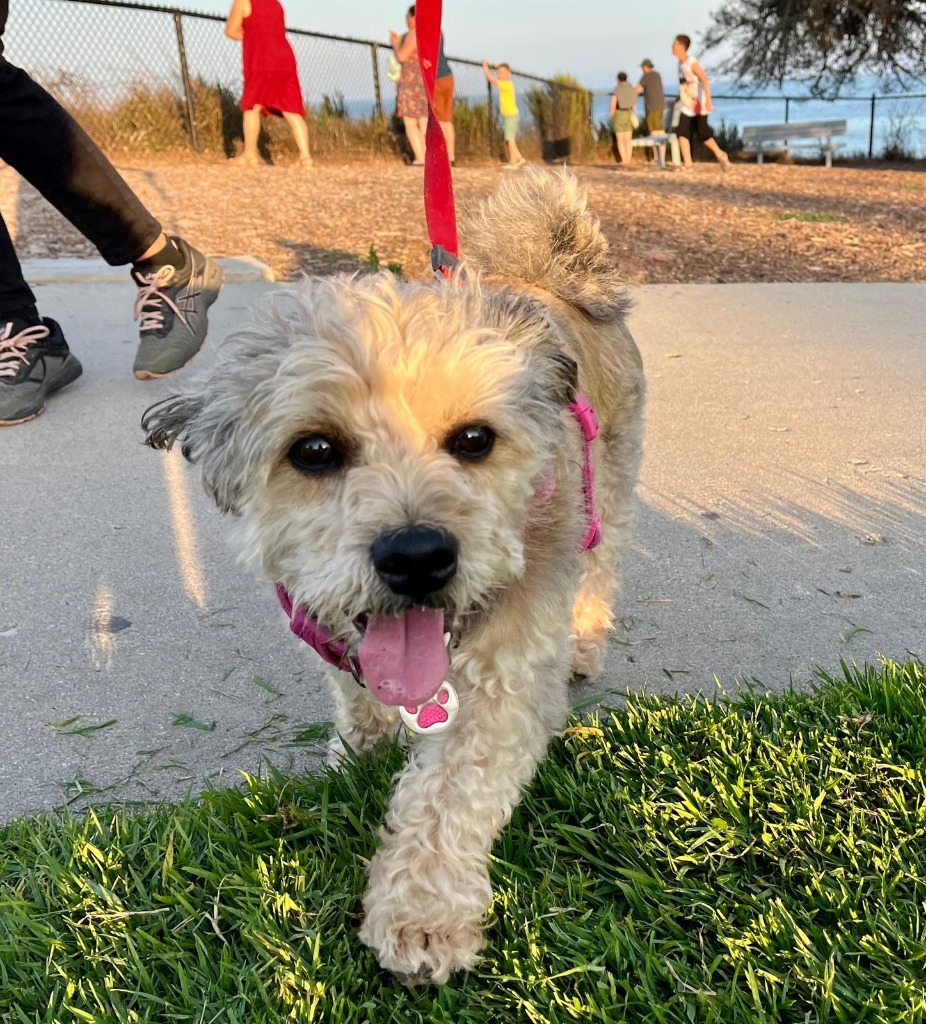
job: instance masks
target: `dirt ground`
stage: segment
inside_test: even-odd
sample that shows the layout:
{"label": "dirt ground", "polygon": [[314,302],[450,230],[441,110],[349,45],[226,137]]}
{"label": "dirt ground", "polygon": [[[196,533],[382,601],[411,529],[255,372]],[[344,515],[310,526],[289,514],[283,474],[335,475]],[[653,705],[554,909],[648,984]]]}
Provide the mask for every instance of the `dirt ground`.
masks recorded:
{"label": "dirt ground", "polygon": [[[833,168],[793,165],[738,165],[726,175],[715,164],[700,164],[689,173],[638,164],[627,170],[611,165],[577,166],[573,172],[588,186],[590,205],[599,214],[627,283],[850,281],[926,281],[926,171],[890,167]],[[290,279],[302,272],[325,273],[356,268],[372,247],[382,264],[398,262],[408,277],[427,276],[428,256],[420,170],[395,164],[321,164],[307,172],[290,165],[240,168],[205,160],[173,163],[153,160],[118,163],[123,175],[169,231],[177,232],[211,255],[252,254],[270,265],[279,279]],[[92,256],[96,250],[7,168],[0,170],[0,209],[11,225],[21,257]],[[507,173],[499,166],[461,166],[453,174],[460,206],[489,193]]]}

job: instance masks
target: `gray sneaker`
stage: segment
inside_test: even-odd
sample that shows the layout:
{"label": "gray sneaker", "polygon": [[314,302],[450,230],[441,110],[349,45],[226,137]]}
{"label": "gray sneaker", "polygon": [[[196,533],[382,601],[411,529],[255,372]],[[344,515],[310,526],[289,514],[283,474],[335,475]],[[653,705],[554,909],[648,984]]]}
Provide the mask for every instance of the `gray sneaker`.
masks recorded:
{"label": "gray sneaker", "polygon": [[0,321],[0,426],[15,425],[33,419],[43,411],[46,398],[78,378],[82,372],[82,365],[69,350],[59,324],[50,318],[43,318],[41,325],[26,326],[14,321]]}
{"label": "gray sneaker", "polygon": [[184,254],[185,266],[181,272],[169,264],[150,274],[132,273],[139,287],[133,315],[135,320],[140,320],[140,342],[133,369],[136,378],[144,380],[167,376],[187,364],[198,352],[204,343],[208,328],[207,310],[216,300],[223,284],[223,271],[215,261],[207,258],[179,237],[172,237],[171,241]]}

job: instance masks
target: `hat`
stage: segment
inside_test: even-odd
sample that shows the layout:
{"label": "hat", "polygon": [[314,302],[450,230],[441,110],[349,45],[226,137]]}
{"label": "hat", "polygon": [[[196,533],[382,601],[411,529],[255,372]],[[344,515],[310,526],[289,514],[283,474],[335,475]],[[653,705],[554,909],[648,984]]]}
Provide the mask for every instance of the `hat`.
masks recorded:
{"label": "hat", "polygon": [[654,66],[653,61],[647,58],[641,62],[641,67],[646,68],[653,68]]}

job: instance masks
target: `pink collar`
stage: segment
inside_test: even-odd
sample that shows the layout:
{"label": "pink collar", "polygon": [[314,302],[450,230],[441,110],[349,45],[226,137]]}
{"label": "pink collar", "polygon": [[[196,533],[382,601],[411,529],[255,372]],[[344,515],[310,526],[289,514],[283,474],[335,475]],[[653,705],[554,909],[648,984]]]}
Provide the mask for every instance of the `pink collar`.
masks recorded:
{"label": "pink collar", "polygon": [[[292,599],[281,583],[276,583],[276,591],[281,605],[290,622],[291,631],[310,646],[328,663],[343,671],[350,672],[358,683],[363,683],[359,662],[348,654],[348,646],[344,641],[334,641],[332,633],[311,616],[304,607],[294,607]],[[569,408],[581,428],[583,436],[583,488],[585,509],[589,524],[579,550],[586,551],[598,545],[602,532],[601,519],[596,510],[594,471],[591,455],[591,443],[599,432],[597,417],[586,397],[580,392]],[[549,497],[555,488],[555,478],[544,482],[539,493],[540,500]]]}
{"label": "pink collar", "polygon": [[331,632],[310,616],[304,607],[294,608],[292,598],[279,581],[275,586],[279,601],[290,622],[291,631],[315,650],[325,661],[343,671],[350,672],[358,682],[362,682],[359,662],[348,654],[348,646],[345,642],[334,640]]}

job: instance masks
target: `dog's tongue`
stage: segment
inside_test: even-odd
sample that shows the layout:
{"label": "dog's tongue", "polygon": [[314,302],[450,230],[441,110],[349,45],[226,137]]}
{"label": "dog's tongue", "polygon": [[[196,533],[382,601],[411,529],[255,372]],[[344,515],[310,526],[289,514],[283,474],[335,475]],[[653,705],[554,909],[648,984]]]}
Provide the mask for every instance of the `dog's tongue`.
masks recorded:
{"label": "dog's tongue", "polygon": [[366,684],[372,694],[385,704],[395,706],[414,706],[425,702],[433,696],[448,677],[449,658],[444,641],[444,613],[435,609],[411,609],[400,617],[370,616],[358,650],[358,657]]}

